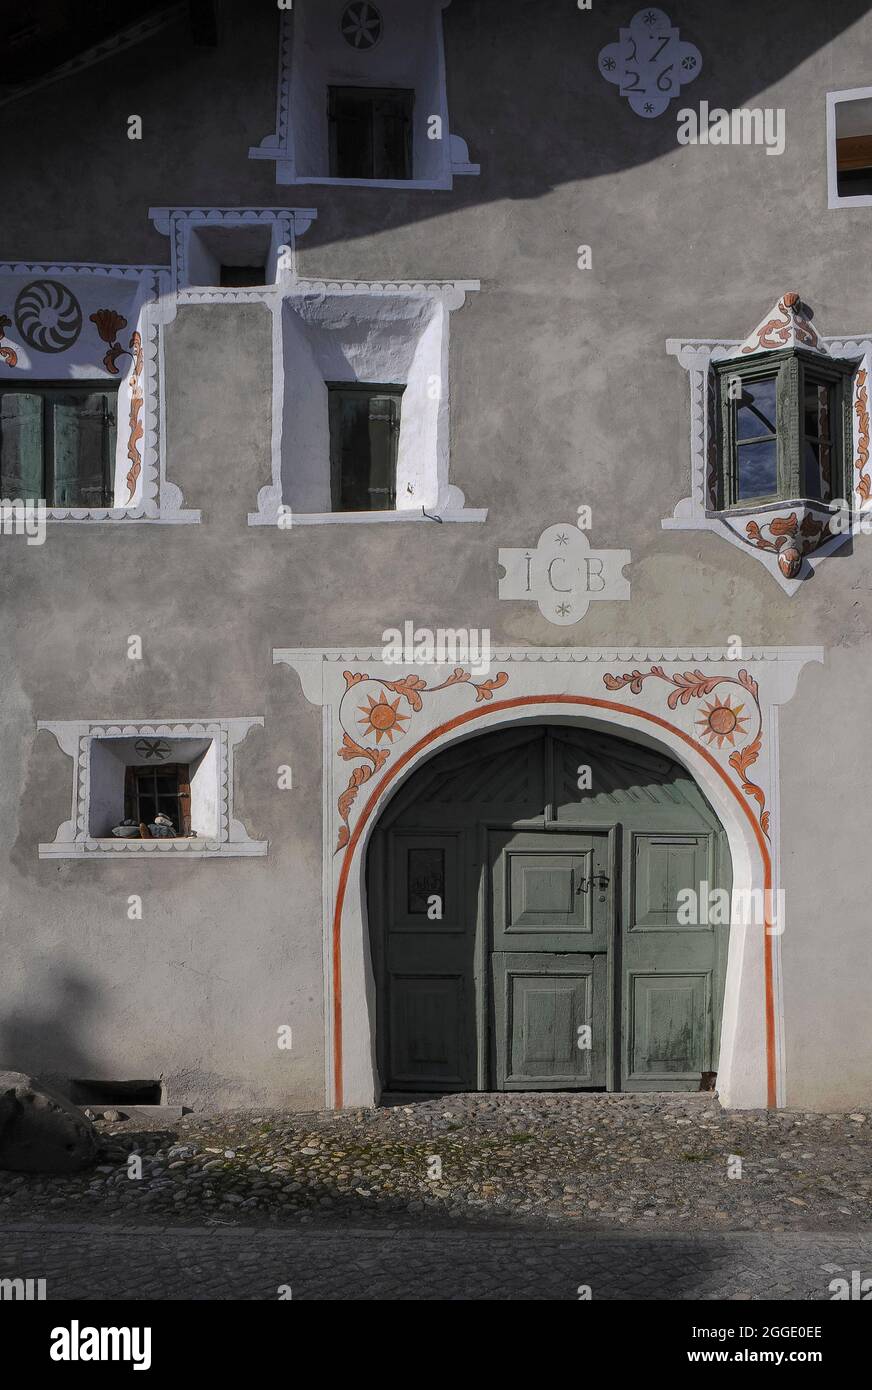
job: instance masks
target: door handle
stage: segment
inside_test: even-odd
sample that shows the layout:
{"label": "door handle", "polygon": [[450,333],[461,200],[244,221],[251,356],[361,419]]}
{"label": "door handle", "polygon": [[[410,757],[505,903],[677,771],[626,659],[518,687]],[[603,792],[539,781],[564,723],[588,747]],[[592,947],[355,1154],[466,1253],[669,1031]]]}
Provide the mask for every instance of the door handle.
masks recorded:
{"label": "door handle", "polygon": [[594,884],[601,890],[605,890],[610,882],[608,875],[601,872],[593,874],[588,878],[582,877],[576,890],[576,895],[582,892],[587,892],[591,885]]}

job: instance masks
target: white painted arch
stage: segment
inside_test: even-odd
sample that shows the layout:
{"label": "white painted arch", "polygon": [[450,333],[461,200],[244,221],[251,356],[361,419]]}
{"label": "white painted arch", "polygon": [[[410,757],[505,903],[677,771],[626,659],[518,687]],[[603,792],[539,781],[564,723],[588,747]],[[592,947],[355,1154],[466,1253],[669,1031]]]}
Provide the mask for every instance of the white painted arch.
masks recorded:
{"label": "white painted arch", "polygon": [[[728,835],[735,891],[777,894],[779,885],[777,711],[794,693],[802,665],[823,658],[819,648],[758,648],[737,658],[721,648],[645,649],[515,648],[495,651],[488,680],[451,667],[397,667],[383,661],[380,650],[275,650],[273,656],[298,670],[306,697],[323,707],[324,939],[328,1105],[372,1105],[377,1097],[378,1080],[375,1062],[375,986],[371,968],[365,882],[366,853],[373,828],[399,788],[435,755],[476,734],[529,722],[585,725],[649,746],[677,760],[697,782]],[[781,937],[786,926],[783,915],[777,924],[731,924],[717,1083],[724,1106],[755,1109],[780,1103],[784,1094],[780,974]],[[702,741],[698,727],[715,697],[756,709],[759,719],[743,715],[744,746],[756,741],[756,755],[741,774],[728,760],[736,745],[717,748]],[[358,711],[385,694],[409,711],[390,748],[360,734]],[[360,785],[347,796],[354,769],[360,769]],[[608,688],[606,675],[620,687]]]}

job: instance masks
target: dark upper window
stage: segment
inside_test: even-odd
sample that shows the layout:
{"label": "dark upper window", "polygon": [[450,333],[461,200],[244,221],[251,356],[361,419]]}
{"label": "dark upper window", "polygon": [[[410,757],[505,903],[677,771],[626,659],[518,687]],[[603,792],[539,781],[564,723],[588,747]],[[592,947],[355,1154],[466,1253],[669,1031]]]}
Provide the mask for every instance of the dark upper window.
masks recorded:
{"label": "dark upper window", "polygon": [[117,386],[74,382],[28,383],[0,385],[0,496],[5,500],[44,499],[49,507],[111,507],[116,433]]}
{"label": "dark upper window", "polygon": [[396,503],[396,470],[403,386],[362,385],[343,383],[328,384],[331,466],[331,504],[334,511],[393,510]]}
{"label": "dark upper window", "polygon": [[131,766],[126,769],[125,800],[125,817],[149,825],[154,824],[156,815],[163,814],[169,818],[177,836],[187,836],[191,827],[190,785],[189,766],[184,764],[165,763],[159,766]]}
{"label": "dark upper window", "polygon": [[414,94],[413,90],[358,87],[329,87],[328,100],[330,175],[336,178],[373,180],[407,180],[412,178],[412,139]]}
{"label": "dark upper window", "polygon": [[850,385],[855,363],[823,358],[803,350],[789,349],[716,364],[720,406],[718,508],[751,507],[760,503],[803,499],[824,502],[848,496],[851,446]]}

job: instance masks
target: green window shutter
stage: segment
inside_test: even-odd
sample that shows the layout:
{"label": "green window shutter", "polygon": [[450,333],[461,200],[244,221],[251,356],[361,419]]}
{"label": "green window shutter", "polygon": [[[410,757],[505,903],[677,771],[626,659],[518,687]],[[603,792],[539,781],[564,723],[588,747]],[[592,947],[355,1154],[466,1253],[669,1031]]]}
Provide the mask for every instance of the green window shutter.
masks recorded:
{"label": "green window shutter", "polygon": [[114,455],[116,397],[107,393],[59,392],[49,394],[48,402],[51,415],[54,506],[100,507],[108,504],[110,456]]}
{"label": "green window shutter", "polygon": [[20,391],[5,391],[0,398],[0,497],[5,500],[44,498],[43,427],[43,402],[40,394]]}
{"label": "green window shutter", "polygon": [[402,388],[364,388],[334,384],[328,386],[331,448],[331,496],[333,510],[342,511],[392,510],[396,503],[396,469],[400,424]]}
{"label": "green window shutter", "polygon": [[329,168],[331,177],[353,179],[410,179],[412,175],[412,147],[414,90],[330,86],[328,90],[328,124]]}

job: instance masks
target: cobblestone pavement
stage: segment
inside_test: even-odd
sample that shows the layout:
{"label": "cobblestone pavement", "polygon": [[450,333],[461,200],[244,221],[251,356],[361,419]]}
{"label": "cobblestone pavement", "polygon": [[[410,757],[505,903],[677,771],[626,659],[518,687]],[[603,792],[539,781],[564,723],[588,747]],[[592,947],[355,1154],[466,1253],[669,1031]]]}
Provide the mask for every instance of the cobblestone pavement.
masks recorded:
{"label": "cobblestone pavement", "polygon": [[321,1227],[279,1231],[263,1228],[98,1228],[67,1225],[0,1227],[0,1278],[46,1278],[46,1299],[276,1300],[280,1298],[354,1300],[442,1300],[579,1299],[581,1286],[589,1287],[591,1299],[829,1300],[834,1276],[851,1280],[852,1269],[872,1278],[872,1236],[795,1233],[760,1235],[576,1234],[472,1228],[450,1231]]}
{"label": "cobblestone pavement", "polygon": [[376,1109],[310,1114],[268,1111],[192,1115],[154,1130],[141,1122],[99,1123],[105,1146],[97,1168],[68,1178],[0,1173],[0,1223],[34,1220],[118,1225],[260,1225],[275,1229],[328,1221],[363,1226],[455,1227],[510,1224],[513,1230],[606,1231],[759,1232],[804,1231],[872,1234],[872,1124],[865,1113],[835,1115],[723,1111],[714,1096],[688,1094],[665,1097],[525,1094],[441,1097]]}

